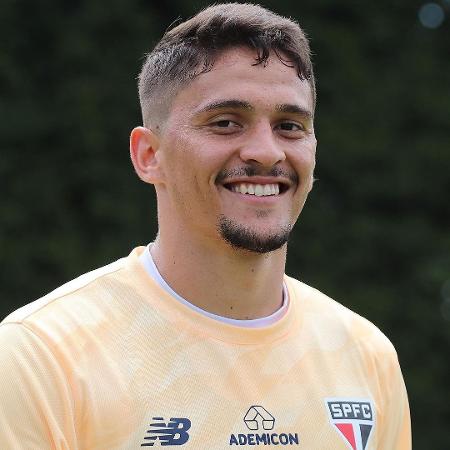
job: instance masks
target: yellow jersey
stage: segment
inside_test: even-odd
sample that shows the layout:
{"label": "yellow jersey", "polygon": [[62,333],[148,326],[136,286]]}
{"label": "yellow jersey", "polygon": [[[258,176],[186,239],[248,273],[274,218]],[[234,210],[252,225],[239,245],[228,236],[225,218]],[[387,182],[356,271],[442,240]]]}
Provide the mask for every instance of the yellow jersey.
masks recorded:
{"label": "yellow jersey", "polygon": [[267,327],[249,328],[230,325],[205,316],[176,300],[148,275],[138,260],[145,247],[138,247],[127,257],[75,279],[42,298],[10,314],[0,325],[0,448],[7,450],[126,450],[165,446],[183,449],[210,450],[272,445],[309,450],[411,450],[409,411],[406,391],[395,350],[390,342],[374,325],[318,291],[289,277],[285,277],[289,298],[288,310],[281,319]]}

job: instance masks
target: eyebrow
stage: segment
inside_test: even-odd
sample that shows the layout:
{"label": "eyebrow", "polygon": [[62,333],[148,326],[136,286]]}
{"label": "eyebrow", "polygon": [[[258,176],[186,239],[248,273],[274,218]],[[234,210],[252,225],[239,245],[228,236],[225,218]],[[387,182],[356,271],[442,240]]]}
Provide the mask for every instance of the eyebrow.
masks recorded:
{"label": "eyebrow", "polygon": [[[249,111],[253,111],[256,109],[251,104],[245,101],[236,99],[231,99],[229,100],[221,100],[210,103],[205,106],[198,111],[197,110],[197,114],[208,112],[220,109],[237,109]],[[279,104],[274,107],[277,112],[298,114],[308,119],[312,119],[312,115],[311,111],[307,109],[296,104]]]}
{"label": "eyebrow", "polygon": [[229,108],[230,109],[241,109],[249,111],[254,111],[254,107],[249,103],[245,101],[234,99],[228,100],[221,100],[214,102],[208,104],[199,110],[198,113],[208,112],[213,110]]}
{"label": "eyebrow", "polygon": [[278,112],[287,113],[292,113],[301,115],[308,119],[312,119],[312,114],[310,110],[295,104],[278,104],[280,105],[276,105],[276,109]]}

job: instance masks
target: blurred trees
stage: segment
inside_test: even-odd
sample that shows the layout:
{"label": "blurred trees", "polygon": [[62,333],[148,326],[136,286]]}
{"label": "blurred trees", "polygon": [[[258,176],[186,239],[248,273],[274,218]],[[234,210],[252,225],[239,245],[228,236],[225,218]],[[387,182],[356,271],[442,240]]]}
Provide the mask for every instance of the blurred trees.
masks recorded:
{"label": "blurred trees", "polygon": [[[337,4],[331,0],[306,1],[273,0],[262,3],[280,13],[298,19],[311,38],[318,83],[316,133],[319,139],[317,181],[291,242],[287,272],[324,291],[377,324],[396,345],[410,395],[416,450],[444,450],[450,447],[450,436],[445,427],[450,418],[449,395],[450,288],[442,288],[450,276],[450,211],[449,207],[450,179],[449,97],[450,49],[449,30],[450,4],[441,2],[448,16],[439,29],[425,29],[416,18],[421,3],[404,1],[365,3],[349,0]],[[168,25],[179,17],[187,18],[206,2],[171,1],[162,3],[135,0],[43,1],[3,0],[0,18],[0,178],[3,185],[0,206],[1,317],[77,275],[127,254],[132,247],[152,240],[156,232],[156,210],[153,189],[138,182],[128,158],[128,137],[130,129],[141,122],[135,82],[145,52],[149,50]]]}

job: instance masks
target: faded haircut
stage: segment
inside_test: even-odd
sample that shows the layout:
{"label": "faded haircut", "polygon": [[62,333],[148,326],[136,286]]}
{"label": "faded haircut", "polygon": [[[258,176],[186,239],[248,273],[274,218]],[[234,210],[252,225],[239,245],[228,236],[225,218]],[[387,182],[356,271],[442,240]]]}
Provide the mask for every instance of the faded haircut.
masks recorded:
{"label": "faded haircut", "polygon": [[173,100],[178,91],[198,75],[211,70],[217,58],[226,50],[236,47],[246,47],[255,50],[255,64],[267,64],[271,51],[287,66],[295,68],[300,79],[308,81],[311,87],[314,105],[316,97],[315,83],[308,39],[298,23],[293,20],[276,14],[258,5],[250,4],[228,3],[210,6],[188,20],[167,31],[146,58],[139,76],[139,95],[144,125],[149,128],[157,128],[168,114]]}

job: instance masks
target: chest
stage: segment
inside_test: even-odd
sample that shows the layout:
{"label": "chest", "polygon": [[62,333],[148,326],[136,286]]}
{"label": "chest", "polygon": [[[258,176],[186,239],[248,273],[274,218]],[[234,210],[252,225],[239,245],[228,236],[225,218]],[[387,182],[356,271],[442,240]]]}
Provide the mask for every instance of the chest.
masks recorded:
{"label": "chest", "polygon": [[[234,346],[207,340],[180,337],[160,342],[158,346],[134,347],[109,360],[97,355],[94,373],[99,374],[86,380],[85,393],[89,398],[84,403],[94,402],[90,408],[91,422],[98,425],[84,436],[93,436],[88,448],[97,448],[93,442],[105,442],[105,435],[112,426],[123,429],[121,438],[116,437],[117,446],[112,448],[123,449],[156,446],[182,446],[187,449],[219,449],[258,446],[285,446],[290,448],[367,450],[374,448],[377,404],[376,379],[372,380],[369,372],[356,352],[331,349],[327,351],[288,340],[269,346]],[[99,382],[100,378],[109,382]]]}

